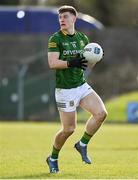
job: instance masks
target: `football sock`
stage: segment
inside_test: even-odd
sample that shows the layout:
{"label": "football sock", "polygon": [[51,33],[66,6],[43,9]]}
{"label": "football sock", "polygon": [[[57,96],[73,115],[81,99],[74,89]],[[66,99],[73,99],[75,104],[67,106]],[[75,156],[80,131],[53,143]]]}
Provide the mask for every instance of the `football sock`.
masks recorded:
{"label": "football sock", "polygon": [[80,146],[84,147],[88,145],[86,144],[85,144],[80,141],[80,143],[79,141]]}
{"label": "football sock", "polygon": [[50,159],[53,160],[53,161],[58,159],[59,151],[61,150],[56,149],[53,145],[52,153]]}
{"label": "football sock", "polygon": [[83,146],[87,145],[91,138],[93,136],[88,134],[89,133],[84,132],[84,134],[80,140],[80,145]]}

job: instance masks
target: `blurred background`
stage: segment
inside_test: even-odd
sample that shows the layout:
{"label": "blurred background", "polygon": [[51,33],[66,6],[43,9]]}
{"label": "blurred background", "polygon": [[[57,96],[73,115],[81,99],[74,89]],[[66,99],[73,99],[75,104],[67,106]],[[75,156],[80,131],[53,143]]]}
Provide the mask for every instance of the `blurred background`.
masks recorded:
{"label": "blurred background", "polygon": [[[104,48],[104,59],[100,62],[92,69],[88,69],[85,74],[89,83],[103,99],[106,105],[109,114],[107,122],[138,122],[138,36],[138,1],[136,0],[79,0],[58,0],[1,0],[0,3],[0,119],[4,121],[7,120],[41,120],[46,121],[51,120],[53,121],[58,119],[58,112],[55,105],[54,90],[55,84],[54,71],[49,69],[47,61],[47,45],[49,36],[53,33],[59,30],[57,8],[62,5],[71,5],[75,7],[79,13],[78,19],[76,25],[76,29],[87,34],[91,42],[97,42]],[[88,114],[79,109],[78,117],[80,122],[86,120]]]}

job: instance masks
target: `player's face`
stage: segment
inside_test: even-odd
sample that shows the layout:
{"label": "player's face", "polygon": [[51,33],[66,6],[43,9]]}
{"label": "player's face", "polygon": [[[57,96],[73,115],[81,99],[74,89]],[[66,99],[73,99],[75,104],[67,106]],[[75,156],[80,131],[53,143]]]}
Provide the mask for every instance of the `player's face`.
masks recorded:
{"label": "player's face", "polygon": [[59,21],[61,29],[62,30],[67,30],[75,26],[74,25],[74,24],[76,20],[76,17],[72,14],[69,12],[63,12],[65,13],[59,14]]}

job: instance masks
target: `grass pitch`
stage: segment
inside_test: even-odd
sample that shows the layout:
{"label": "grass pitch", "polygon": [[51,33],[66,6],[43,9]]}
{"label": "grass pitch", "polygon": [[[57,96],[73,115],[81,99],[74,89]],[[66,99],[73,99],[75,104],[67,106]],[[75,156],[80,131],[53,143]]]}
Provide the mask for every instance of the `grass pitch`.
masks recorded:
{"label": "grass pitch", "polygon": [[89,154],[93,160],[93,164],[89,165],[83,164],[78,153],[77,153],[73,147],[75,142],[79,140],[82,134],[84,128],[84,124],[78,124],[76,131],[68,140],[61,151],[60,156],[59,162],[60,172],[59,174],[49,174],[49,170],[45,162],[45,158],[49,154],[51,150],[52,142],[54,136],[60,125],[56,123],[11,123],[5,122],[7,123],[0,123],[0,178],[16,178],[16,179],[20,178],[24,179],[27,178],[31,179],[35,178],[42,179],[40,178],[51,179],[64,179],[68,178],[73,179],[94,179],[98,178],[105,179],[110,179],[114,178],[117,179],[122,178],[127,179],[138,178],[138,125],[134,124],[133,125],[129,124],[118,125],[104,124],[91,141],[88,148]]}

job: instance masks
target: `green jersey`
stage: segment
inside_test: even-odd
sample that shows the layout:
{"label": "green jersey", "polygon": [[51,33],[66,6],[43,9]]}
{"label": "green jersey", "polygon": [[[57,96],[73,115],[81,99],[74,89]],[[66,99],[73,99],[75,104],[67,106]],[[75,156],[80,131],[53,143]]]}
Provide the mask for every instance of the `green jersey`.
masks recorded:
{"label": "green jersey", "polygon": [[[48,48],[48,52],[59,52],[59,59],[67,61],[73,59],[79,55],[81,58],[83,51],[83,50],[86,44],[88,44],[89,41],[86,35],[80,32],[75,32],[75,34],[73,35],[69,35],[62,31],[61,31],[54,33],[49,39]],[[73,67],[73,68],[60,69],[56,69],[56,88],[68,89],[77,87],[81,85],[86,82],[86,81],[84,77],[84,72],[82,69]]]}

